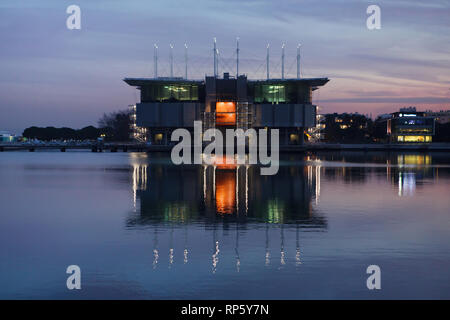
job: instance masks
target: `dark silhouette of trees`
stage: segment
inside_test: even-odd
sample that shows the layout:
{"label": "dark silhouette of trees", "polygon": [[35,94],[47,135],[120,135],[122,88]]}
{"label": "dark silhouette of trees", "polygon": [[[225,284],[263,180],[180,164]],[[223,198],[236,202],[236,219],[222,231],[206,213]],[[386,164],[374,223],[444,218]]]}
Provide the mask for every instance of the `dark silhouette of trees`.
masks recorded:
{"label": "dark silhouette of trees", "polygon": [[324,131],[325,137],[325,141],[337,143],[369,143],[373,141],[372,135],[373,129],[373,121],[365,116],[360,114],[350,114],[346,113],[340,114],[334,113],[334,114],[325,114],[325,127]]}
{"label": "dark silhouette of trees", "polygon": [[131,122],[130,111],[126,110],[114,112],[107,114],[105,113],[98,121],[99,128],[92,126],[88,126],[81,129],[74,129],[65,127],[61,128],[49,127],[39,127],[33,126],[25,129],[22,136],[29,139],[36,139],[44,141],[59,140],[96,140],[100,137],[104,137],[105,141],[124,142],[130,140],[131,128]]}
{"label": "dark silhouette of trees", "polygon": [[101,134],[100,130],[92,126],[90,126],[77,130],[70,128],[65,127],[61,128],[49,127],[39,127],[34,126],[25,129],[22,135],[29,139],[36,139],[44,141],[57,140],[94,140],[98,138]]}
{"label": "dark silhouette of trees", "polygon": [[433,137],[433,141],[436,142],[450,142],[450,122],[444,123],[435,122],[435,136]]}
{"label": "dark silhouette of trees", "polygon": [[114,112],[107,114],[106,113],[99,119],[98,124],[100,129],[105,135],[105,140],[110,141],[118,141],[122,142],[130,140],[131,128],[131,115],[130,111],[126,110],[122,110],[120,111]]}

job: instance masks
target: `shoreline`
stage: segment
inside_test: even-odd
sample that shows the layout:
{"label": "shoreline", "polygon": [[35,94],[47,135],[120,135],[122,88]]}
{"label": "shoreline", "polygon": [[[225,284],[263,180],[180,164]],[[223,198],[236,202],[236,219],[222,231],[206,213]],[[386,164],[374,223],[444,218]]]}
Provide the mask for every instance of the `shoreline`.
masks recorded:
{"label": "shoreline", "polygon": [[[364,152],[373,151],[409,151],[432,152],[450,152],[450,143],[411,144],[340,144],[318,143],[316,144],[311,144],[284,146],[280,146],[279,151],[283,153],[312,152],[317,151],[360,151]],[[90,150],[93,152],[170,152],[173,146],[159,145],[151,145],[124,143],[113,143],[97,144],[93,144],[69,145],[41,144],[32,145],[10,144],[6,144],[0,145],[0,152],[23,151],[33,152],[37,150],[59,150],[64,153],[67,150]]]}

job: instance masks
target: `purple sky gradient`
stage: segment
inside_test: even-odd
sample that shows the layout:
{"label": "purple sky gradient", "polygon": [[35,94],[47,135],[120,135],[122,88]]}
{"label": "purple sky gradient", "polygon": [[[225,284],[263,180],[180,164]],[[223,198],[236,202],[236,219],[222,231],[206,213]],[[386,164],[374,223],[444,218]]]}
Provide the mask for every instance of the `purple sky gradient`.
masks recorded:
{"label": "purple sky gradient", "polygon": [[[450,2],[441,0],[422,1],[416,0],[363,1],[359,0],[222,0],[175,1],[171,0],[115,0],[45,0],[41,1],[1,0],[0,5],[0,129],[19,134],[28,126],[67,126],[77,128],[95,124],[103,113],[122,109],[138,101],[138,91],[122,82],[123,77],[149,77],[153,75],[153,43],[159,43],[159,75],[169,75],[169,44],[174,43],[175,75],[182,76],[184,72],[183,46],[186,41],[189,46],[189,74],[191,78],[200,79],[213,72],[212,53],[212,39],[216,36],[221,57],[220,72],[235,72],[234,52],[236,35],[240,37],[241,57],[240,71],[252,78],[265,78],[265,47],[268,42],[271,46],[271,75],[279,78],[281,43],[286,41],[286,69],[288,77],[295,77],[296,45],[302,43],[302,76],[307,77],[328,77],[332,80],[324,87],[314,93],[314,102],[320,106],[322,112],[356,112],[375,115],[396,110],[401,107],[413,105],[421,109],[450,109]],[[371,4],[378,4],[381,8],[382,30],[369,31],[366,27],[366,7]],[[81,7],[82,30],[68,30],[66,26],[66,7],[74,3]]]}

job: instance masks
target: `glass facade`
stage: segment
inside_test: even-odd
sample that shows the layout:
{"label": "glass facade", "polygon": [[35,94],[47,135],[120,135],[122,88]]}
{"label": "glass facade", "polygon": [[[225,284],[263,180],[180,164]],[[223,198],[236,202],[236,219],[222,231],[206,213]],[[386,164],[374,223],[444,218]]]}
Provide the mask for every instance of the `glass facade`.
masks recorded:
{"label": "glass facade", "polygon": [[388,122],[388,133],[393,134],[392,141],[402,143],[427,143],[432,142],[432,135],[434,135],[434,119],[429,117],[424,117],[417,113],[412,113],[406,115],[401,113],[397,116],[396,116]]}
{"label": "glass facade", "polygon": [[181,83],[156,83],[148,85],[141,87],[141,102],[165,102],[190,101],[199,101],[199,84]]}
{"label": "glass facade", "polygon": [[400,117],[394,119],[394,125],[401,126],[429,126],[433,127],[434,119],[430,118],[418,117]]}
{"label": "glass facade", "polygon": [[252,84],[249,91],[254,93],[254,103],[271,103],[275,104],[282,103],[296,104],[311,103],[311,89],[309,85],[302,83],[293,81],[275,82],[264,82],[257,82]]}

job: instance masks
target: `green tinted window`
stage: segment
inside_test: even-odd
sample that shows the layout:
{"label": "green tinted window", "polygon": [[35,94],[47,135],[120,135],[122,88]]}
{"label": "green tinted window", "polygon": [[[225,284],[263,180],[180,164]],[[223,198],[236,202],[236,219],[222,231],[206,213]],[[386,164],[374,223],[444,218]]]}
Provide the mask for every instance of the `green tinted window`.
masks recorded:
{"label": "green tinted window", "polygon": [[141,88],[141,102],[152,102],[175,101],[198,101],[198,85],[192,84],[152,84],[152,85]]}
{"label": "green tinted window", "polygon": [[262,103],[282,103],[286,102],[286,86],[277,84],[257,84],[255,87],[255,102]]}
{"label": "green tinted window", "polygon": [[254,88],[254,102],[257,103],[310,103],[311,99],[311,91],[309,86],[292,82],[286,82],[282,83],[255,83]]}

